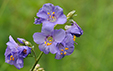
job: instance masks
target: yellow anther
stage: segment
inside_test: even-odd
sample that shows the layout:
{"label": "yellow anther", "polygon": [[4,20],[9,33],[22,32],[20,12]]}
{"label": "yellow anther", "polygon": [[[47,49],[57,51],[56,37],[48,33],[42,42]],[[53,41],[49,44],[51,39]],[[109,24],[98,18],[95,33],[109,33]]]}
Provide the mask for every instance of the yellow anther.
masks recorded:
{"label": "yellow anther", "polygon": [[55,12],[51,13],[54,14],[55,14]]}
{"label": "yellow anther", "polygon": [[48,46],[51,44],[47,43],[47,47]]}
{"label": "yellow anther", "polygon": [[64,52],[64,55],[66,55],[66,52]]}
{"label": "yellow anther", "polygon": [[54,18],[54,16],[51,17]]}
{"label": "yellow anther", "polygon": [[52,40],[49,40],[50,43]]}
{"label": "yellow anther", "polygon": [[48,12],[47,14],[49,15],[51,13]]}
{"label": "yellow anther", "polygon": [[50,45],[52,44],[51,42]]}
{"label": "yellow anther", "polygon": [[46,44],[46,40],[44,43]]}
{"label": "yellow anther", "polygon": [[59,53],[62,55],[64,53]]}
{"label": "yellow anther", "polygon": [[12,57],[13,57],[13,55],[9,56]]}
{"label": "yellow anther", "polygon": [[47,46],[51,45],[53,43],[47,43]]}
{"label": "yellow anther", "polygon": [[73,38],[73,41],[75,41],[75,38]]}
{"label": "yellow anther", "polygon": [[76,37],[74,34],[73,39],[74,42],[76,38]]}
{"label": "yellow anther", "polygon": [[61,51],[64,51],[62,48]]}
{"label": "yellow anther", "polygon": [[49,17],[51,18],[51,14]]}
{"label": "yellow anther", "polygon": [[11,58],[9,59],[14,61],[14,58],[12,54],[10,57]]}
{"label": "yellow anther", "polygon": [[76,38],[75,34],[73,37],[74,38]]}
{"label": "yellow anther", "polygon": [[65,48],[65,50],[68,50],[70,48]]}

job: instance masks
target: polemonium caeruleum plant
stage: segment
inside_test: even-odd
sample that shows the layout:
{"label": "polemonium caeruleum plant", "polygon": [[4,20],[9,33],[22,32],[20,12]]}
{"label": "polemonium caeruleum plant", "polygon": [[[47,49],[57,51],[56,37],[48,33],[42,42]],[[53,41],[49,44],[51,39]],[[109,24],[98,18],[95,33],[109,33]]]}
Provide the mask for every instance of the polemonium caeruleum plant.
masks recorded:
{"label": "polemonium caeruleum plant", "polygon": [[[41,57],[44,52],[46,54],[50,53],[55,54],[55,59],[61,59],[65,57],[66,56],[71,55],[74,51],[74,45],[76,38],[76,37],[80,37],[83,33],[83,31],[79,26],[73,19],[74,16],[76,15],[74,10],[68,13],[67,17],[63,14],[63,10],[62,8],[58,6],[54,6],[53,4],[50,3],[44,4],[40,10],[38,12],[35,18],[35,20],[34,24],[42,24],[42,27],[41,32],[35,32],[33,35],[33,39],[36,44],[39,44],[39,48],[41,52],[37,59],[36,54],[34,50],[34,46],[28,41],[22,38],[17,38],[17,40],[21,43],[16,43],[10,34],[9,38],[9,42],[6,43],[7,47],[4,56],[5,54],[5,62],[11,65],[15,65],[14,66],[19,69],[23,67],[24,65],[24,58],[26,58],[29,54],[30,56],[32,51],[33,55],[34,59],[35,57],[35,62],[32,68],[31,67],[31,71],[44,71],[44,69],[43,68],[39,68],[40,66],[41,65],[37,64]],[[67,24],[67,23],[71,25],[65,25],[65,30],[61,28],[62,29],[53,29],[55,28],[57,24]]]}

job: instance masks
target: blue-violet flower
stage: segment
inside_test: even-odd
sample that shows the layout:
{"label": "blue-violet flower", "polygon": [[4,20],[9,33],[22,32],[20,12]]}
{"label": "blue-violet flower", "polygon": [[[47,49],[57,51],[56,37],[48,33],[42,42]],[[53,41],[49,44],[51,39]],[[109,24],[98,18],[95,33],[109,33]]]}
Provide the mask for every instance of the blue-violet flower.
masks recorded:
{"label": "blue-violet flower", "polygon": [[5,62],[15,66],[15,67],[19,69],[23,67],[23,58],[24,58],[31,52],[31,48],[30,48],[27,46],[21,46],[17,44],[11,36],[9,36],[9,42],[5,43],[7,44],[7,48],[4,55],[5,55]]}
{"label": "blue-violet flower", "polygon": [[48,54],[50,51],[53,55],[54,54],[57,52],[56,45],[58,43],[59,43],[64,39],[65,35],[65,31],[62,29],[56,30],[50,29],[52,28],[45,27],[44,29],[43,27],[41,33],[37,32],[38,33],[34,33],[33,38],[35,43],[39,44],[39,49],[45,53],[46,54]]}
{"label": "blue-violet flower", "polygon": [[57,43],[57,47],[58,51],[56,54],[55,58],[58,59],[60,59],[67,55],[73,54],[71,53],[74,51],[74,47],[73,36],[71,34],[67,34],[64,39],[61,43]]}
{"label": "blue-violet flower", "polygon": [[62,8],[58,6],[54,6],[53,4],[49,3],[45,4],[44,4],[42,8],[41,8],[37,14],[37,18],[38,16],[39,18],[40,19],[36,18],[34,23],[37,24],[43,23],[43,27],[45,25],[55,26],[53,25],[60,24],[64,24],[67,20],[66,16],[63,14],[63,9]]}
{"label": "blue-violet flower", "polygon": [[76,22],[72,20],[73,24],[72,22],[71,26],[67,26],[66,24],[65,29],[68,29],[66,31],[67,33],[71,33],[71,34],[75,36],[73,37],[80,37],[83,33],[83,31]]}

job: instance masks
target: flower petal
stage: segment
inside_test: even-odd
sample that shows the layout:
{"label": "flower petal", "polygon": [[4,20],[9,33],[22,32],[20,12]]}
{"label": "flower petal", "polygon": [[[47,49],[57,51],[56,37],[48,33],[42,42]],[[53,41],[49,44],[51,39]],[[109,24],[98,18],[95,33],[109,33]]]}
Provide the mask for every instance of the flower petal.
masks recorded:
{"label": "flower petal", "polygon": [[64,14],[59,17],[58,18],[56,22],[58,24],[62,24],[66,23],[67,19],[65,15]]}
{"label": "flower petal", "polygon": [[14,40],[10,34],[9,38],[9,42],[6,43],[8,47],[9,46],[11,48],[17,47],[18,45]]}
{"label": "flower petal", "polygon": [[39,47],[39,49],[45,53],[46,54],[50,53],[49,52],[49,47],[48,47],[44,44],[40,44]]}
{"label": "flower petal", "polygon": [[44,42],[45,38],[46,38],[44,34],[40,33],[36,32],[38,33],[34,33],[33,36],[33,38],[35,43],[40,44]]}
{"label": "flower petal", "polygon": [[53,54],[57,53],[57,49],[55,44],[53,42],[51,46],[50,44],[50,52]]}
{"label": "flower petal", "polygon": [[67,33],[64,40],[62,41],[67,45],[73,45],[74,44],[73,40],[73,36],[72,35]]}
{"label": "flower petal", "polygon": [[48,17],[48,16],[46,12],[43,12],[45,11],[41,8],[37,14],[37,17],[45,19],[49,18]]}
{"label": "flower petal", "polygon": [[21,38],[17,38],[17,39],[21,44],[25,44],[24,43],[23,41],[27,41],[25,39]]}
{"label": "flower petal", "polygon": [[62,55],[56,54],[55,59],[60,59],[64,57],[66,55]]}
{"label": "flower petal", "polygon": [[15,67],[19,69],[23,67],[23,58],[18,58],[15,64],[14,65]]}
{"label": "flower petal", "polygon": [[71,46],[65,46],[69,48],[68,49],[66,52],[67,52],[66,55],[69,55],[73,53],[74,49],[74,45],[69,45]]}
{"label": "flower petal", "polygon": [[7,47],[4,55],[6,56],[10,54],[11,53],[11,49],[8,47]]}
{"label": "flower petal", "polygon": [[61,7],[57,6],[55,6],[53,11],[55,12],[55,16],[59,17],[60,16],[63,14],[63,9]]}
{"label": "flower petal", "polygon": [[45,35],[47,36],[51,34],[54,29],[54,25],[47,23],[43,23],[42,29],[41,32]]}
{"label": "flower petal", "polygon": [[42,8],[45,12],[47,12],[52,13],[52,12],[54,5],[50,3],[46,3],[48,4],[44,4]]}
{"label": "flower petal", "polygon": [[64,40],[65,35],[65,31],[62,29],[58,29],[60,30],[55,30],[53,34],[53,38],[54,38],[56,42],[62,42],[63,38]]}

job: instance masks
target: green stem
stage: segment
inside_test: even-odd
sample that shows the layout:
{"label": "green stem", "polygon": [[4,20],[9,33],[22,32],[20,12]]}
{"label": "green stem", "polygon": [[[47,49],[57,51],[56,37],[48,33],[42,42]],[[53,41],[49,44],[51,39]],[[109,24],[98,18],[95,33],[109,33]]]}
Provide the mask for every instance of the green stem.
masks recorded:
{"label": "green stem", "polygon": [[35,57],[35,61],[36,59],[36,54],[33,48],[32,50]]}
{"label": "green stem", "polygon": [[33,70],[40,59],[43,53],[44,52],[41,52],[35,62],[33,66],[30,71],[34,71]]}

